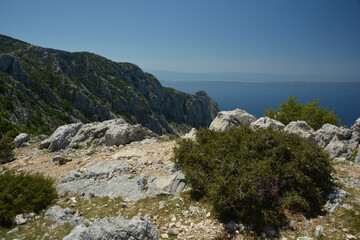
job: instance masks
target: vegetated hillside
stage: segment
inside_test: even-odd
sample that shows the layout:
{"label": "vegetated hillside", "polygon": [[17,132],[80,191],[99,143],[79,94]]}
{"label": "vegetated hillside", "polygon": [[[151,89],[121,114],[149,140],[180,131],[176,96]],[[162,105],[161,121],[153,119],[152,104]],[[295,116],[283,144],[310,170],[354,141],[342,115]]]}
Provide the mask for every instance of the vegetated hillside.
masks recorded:
{"label": "vegetated hillside", "polygon": [[136,65],[129,63],[117,63],[95,54],[86,52],[69,52],[35,46],[1,35],[0,36],[0,117],[14,124],[18,127],[38,132],[47,132],[62,124],[81,121],[85,122],[96,121],[101,121],[122,116],[130,123],[139,123],[159,134],[174,133],[186,126],[199,127],[209,125],[219,110],[217,103],[202,90],[193,94],[186,94],[170,88],[163,88],[155,76],[144,72]]}

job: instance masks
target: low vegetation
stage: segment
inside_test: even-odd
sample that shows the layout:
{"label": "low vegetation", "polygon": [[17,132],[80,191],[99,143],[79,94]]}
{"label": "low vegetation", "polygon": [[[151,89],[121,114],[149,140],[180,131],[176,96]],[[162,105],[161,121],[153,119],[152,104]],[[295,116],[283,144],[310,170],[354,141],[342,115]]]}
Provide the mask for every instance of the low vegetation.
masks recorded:
{"label": "low vegetation", "polygon": [[37,213],[46,208],[57,196],[55,187],[53,185],[53,180],[45,177],[39,174],[34,175],[24,174],[25,173],[15,174],[14,172],[8,171],[0,175],[0,226],[8,226],[12,225],[14,218],[17,214],[34,212]]}
{"label": "low vegetation", "polygon": [[286,125],[292,121],[304,120],[314,129],[319,129],[323,125],[327,123],[335,125],[339,125],[341,119],[337,118],[337,116],[332,109],[332,112],[326,107],[324,108],[319,105],[320,99],[313,100],[312,102],[309,102],[305,105],[300,102],[296,100],[297,96],[290,96],[288,101],[281,104],[280,105],[279,109],[270,108],[265,111],[265,115],[268,117],[279,121]]}
{"label": "low vegetation", "polygon": [[192,187],[194,196],[210,202],[216,215],[225,221],[233,220],[249,224],[253,224],[259,229],[264,226],[269,225],[275,227],[281,227],[285,221],[285,211],[307,215],[320,210],[325,200],[324,193],[332,187],[332,179],[331,175],[333,171],[329,158],[319,147],[310,145],[296,135],[264,129],[254,131],[246,127],[219,132],[207,129],[201,129],[197,132],[196,141],[186,140],[180,140],[178,147],[174,149],[174,162],[184,165],[183,171],[188,182]]}

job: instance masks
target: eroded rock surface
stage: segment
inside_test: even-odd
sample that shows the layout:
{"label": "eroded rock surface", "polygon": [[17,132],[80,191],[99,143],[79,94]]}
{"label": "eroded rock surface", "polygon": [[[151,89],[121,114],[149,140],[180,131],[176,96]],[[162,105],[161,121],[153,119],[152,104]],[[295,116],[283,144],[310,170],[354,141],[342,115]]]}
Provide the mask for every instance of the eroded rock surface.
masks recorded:
{"label": "eroded rock surface", "polygon": [[218,113],[216,118],[211,123],[209,128],[212,130],[222,131],[233,127],[250,126],[250,124],[256,120],[256,118],[252,115],[245,111],[240,109],[235,109],[237,110],[229,111],[222,111]]}
{"label": "eroded rock surface", "polygon": [[65,237],[64,240],[86,240],[90,239],[95,240],[101,240],[116,239],[120,240],[137,239],[137,240],[150,239],[156,240],[159,239],[159,233],[155,226],[146,218],[139,216],[134,216],[131,220],[127,220],[120,216],[115,217],[107,217],[102,219],[98,219],[94,221],[95,222],[88,227],[84,225],[80,225],[73,229],[68,236]]}

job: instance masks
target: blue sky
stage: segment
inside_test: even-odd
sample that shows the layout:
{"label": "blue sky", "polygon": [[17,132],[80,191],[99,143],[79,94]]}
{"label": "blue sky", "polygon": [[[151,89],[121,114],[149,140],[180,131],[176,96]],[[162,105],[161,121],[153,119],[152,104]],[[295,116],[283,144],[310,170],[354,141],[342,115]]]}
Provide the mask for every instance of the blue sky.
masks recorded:
{"label": "blue sky", "polygon": [[360,0],[354,0],[191,0],[129,0],[125,1],[95,0],[0,0],[0,33],[37,45],[70,51],[86,51],[93,52],[118,62],[132,62],[147,70],[162,70],[182,72],[238,72],[276,74],[312,75],[348,77],[360,80]]}

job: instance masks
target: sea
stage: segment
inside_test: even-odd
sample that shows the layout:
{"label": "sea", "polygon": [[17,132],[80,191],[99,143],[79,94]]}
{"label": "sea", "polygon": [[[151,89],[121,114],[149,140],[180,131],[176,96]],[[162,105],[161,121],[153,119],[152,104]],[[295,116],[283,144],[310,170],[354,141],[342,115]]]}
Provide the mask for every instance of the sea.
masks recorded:
{"label": "sea", "polygon": [[264,116],[265,110],[271,107],[277,109],[281,103],[287,101],[290,96],[296,96],[298,101],[304,104],[310,101],[320,98],[320,106],[325,107],[333,111],[341,120],[341,124],[351,127],[360,116],[360,82],[267,82],[232,82],[210,81],[161,81],[162,85],[166,87],[170,87],[188,93],[193,93],[200,90],[204,90],[211,97],[217,102],[221,111],[233,110],[237,108],[247,111],[258,118]]}

